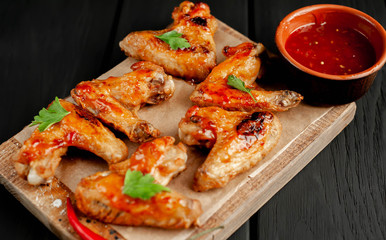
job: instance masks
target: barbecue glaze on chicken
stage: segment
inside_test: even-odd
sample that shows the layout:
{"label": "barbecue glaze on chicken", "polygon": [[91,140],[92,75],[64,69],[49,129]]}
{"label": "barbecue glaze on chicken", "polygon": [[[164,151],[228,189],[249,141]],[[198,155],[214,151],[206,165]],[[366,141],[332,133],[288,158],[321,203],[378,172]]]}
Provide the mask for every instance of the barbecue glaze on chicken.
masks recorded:
{"label": "barbecue glaze on chicken", "polygon": [[174,177],[181,172],[186,169],[187,153],[187,149],[181,142],[174,146],[175,138],[166,135],[165,137],[157,138],[149,142],[144,143],[140,145],[130,158],[124,161],[110,165],[110,170],[124,176],[128,169],[132,170],[140,171],[144,174],[150,174],[154,177],[156,182],[166,186],[171,180]]}
{"label": "barbecue glaze on chicken", "polygon": [[204,163],[200,166],[195,175],[193,189],[196,191],[206,191],[213,188],[219,188],[224,186],[237,175],[246,171],[256,165],[278,142],[281,131],[281,125],[277,117],[268,111],[249,113],[250,112],[228,111],[224,110],[218,107],[203,107],[193,106],[187,112],[185,116],[179,123],[179,136],[182,142],[188,145],[193,145],[202,146],[211,149]]}
{"label": "barbecue glaze on chicken", "polygon": [[197,200],[191,199],[173,191],[158,193],[149,200],[136,199],[122,193],[122,189],[124,184],[124,176],[114,172],[100,172],[80,180],[75,192],[76,204],[79,210],[88,216],[106,223],[135,226],[147,226],[171,229],[188,228],[197,224],[198,218],[202,214],[201,203]]}
{"label": "barbecue glaze on chicken", "polygon": [[[200,2],[195,4],[191,2],[185,1],[173,10],[172,17],[174,21],[171,27],[163,30],[155,31],[145,31],[133,32],[127,35],[119,44],[121,48],[127,56],[137,59],[151,61],[163,67],[168,74],[196,82],[200,82],[204,80],[211,70],[216,64],[215,44],[213,36],[217,28],[217,23],[215,18],[210,13],[209,5]],[[186,39],[191,46],[187,48],[175,50],[171,49],[169,45],[156,37],[154,37],[174,30],[184,35],[181,36]]]}
{"label": "barbecue glaze on chicken", "polygon": [[15,168],[20,176],[27,179],[29,184],[34,185],[38,185],[43,183],[53,176],[62,156],[66,153],[69,146],[72,146],[89,151],[104,159],[110,164],[119,162],[127,158],[128,154],[127,146],[108,129],[93,116],[86,111],[65,100],[59,100],[62,107],[71,113],[58,122],[42,132],[37,129],[35,129],[30,138],[25,141],[20,151],[15,158]]}
{"label": "barbecue glaze on chicken", "polygon": [[165,74],[162,67],[150,62],[143,61],[133,64],[131,67],[133,71],[120,77],[110,77],[105,80],[99,80],[85,81],[78,84],[71,92],[72,98],[83,108],[89,111],[103,122],[126,134],[131,142],[146,142],[158,136],[161,133],[148,122],[138,118],[137,112],[140,107],[146,104],[157,104],[168,99],[173,95],[175,88],[174,83],[171,76]]}
{"label": "barbecue glaze on chicken", "polygon": [[[216,66],[205,80],[196,87],[190,97],[191,101],[200,106],[217,106],[227,110],[246,111],[285,111],[298,105],[303,98],[300,94],[289,90],[271,91],[266,91],[255,83],[256,78],[260,75],[261,61],[259,55],[266,50],[263,45],[246,42],[234,47],[225,46],[222,53],[228,58],[225,61]],[[230,74],[242,80],[247,88],[252,89],[251,94],[255,97],[256,101],[247,93],[234,88],[226,84]]]}

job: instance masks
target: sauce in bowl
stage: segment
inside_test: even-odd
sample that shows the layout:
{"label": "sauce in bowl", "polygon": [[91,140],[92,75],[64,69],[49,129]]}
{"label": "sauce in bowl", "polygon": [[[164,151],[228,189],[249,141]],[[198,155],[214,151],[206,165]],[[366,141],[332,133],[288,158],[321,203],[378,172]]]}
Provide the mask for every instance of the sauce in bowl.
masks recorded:
{"label": "sauce in bowl", "polygon": [[376,59],[375,50],[367,38],[359,32],[351,28],[338,26],[332,23],[324,22],[320,24],[312,24],[303,26],[292,32],[285,43],[285,47],[289,54],[297,61],[304,66],[316,71],[323,73],[335,75],[345,75],[357,73],[365,70],[369,68],[375,63]]}

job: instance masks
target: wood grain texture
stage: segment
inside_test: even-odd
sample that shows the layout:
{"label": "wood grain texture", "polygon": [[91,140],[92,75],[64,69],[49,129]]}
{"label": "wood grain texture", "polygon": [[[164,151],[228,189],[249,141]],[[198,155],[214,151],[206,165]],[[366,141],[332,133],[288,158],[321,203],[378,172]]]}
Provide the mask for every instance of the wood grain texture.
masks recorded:
{"label": "wood grain texture", "polygon": [[[65,239],[79,239],[79,237],[69,224],[66,209],[66,200],[68,197],[73,199],[73,193],[62,183],[57,178],[53,178],[49,184],[37,187],[32,187],[24,180],[20,178],[13,167],[13,158],[15,153],[21,148],[22,144],[13,137],[1,145],[0,146],[0,150],[2,154],[0,156],[0,183],[38,219],[51,231],[60,238]],[[122,239],[122,236],[120,235],[110,227],[99,222],[91,221],[81,214],[78,213],[81,222],[94,231],[108,239]]]}
{"label": "wood grain texture", "polygon": [[[286,184],[301,170],[319,153],[318,149],[322,149],[340,132],[336,129],[342,129],[348,125],[354,116],[356,108],[354,104],[351,104],[333,108],[324,116],[319,119],[311,125],[294,140],[289,147],[284,150],[274,161],[270,162],[268,166],[256,176],[250,178],[247,185],[238,189],[237,196],[243,196],[229,199],[225,205],[206,223],[204,229],[221,225],[225,225],[225,229],[212,235],[218,239],[225,239],[243,223],[239,220],[251,217],[254,212],[262,206],[280,189]],[[211,239],[213,236],[209,236],[205,239]],[[241,204],[244,207],[240,208]]]}
{"label": "wood grain texture", "polygon": [[[357,101],[357,113],[352,123],[335,139],[301,172],[250,219],[250,226],[259,226],[250,228],[251,239],[386,239],[386,131],[386,82],[385,67],[382,68],[370,90],[364,97]],[[386,5],[384,1],[290,1],[278,0],[273,2],[254,1],[254,16],[255,22],[263,22],[266,24],[256,24],[251,39],[257,41],[270,42],[270,47],[275,47],[272,41],[275,33],[275,27],[285,15],[298,8],[308,5],[320,3],[331,3],[340,4],[356,8],[370,15],[386,27]],[[272,9],[278,10],[273,13]]]}
{"label": "wood grain texture", "polygon": [[[278,115],[281,120],[283,128],[283,135],[275,150],[247,174],[243,174],[244,179],[239,177],[233,181],[234,188],[219,190],[222,194],[218,196],[215,192],[195,195],[206,209],[201,227],[188,232],[159,232],[157,238],[164,239],[171,237],[188,236],[215,226],[223,225],[224,229],[215,233],[208,235],[207,238],[214,236],[220,239],[224,239],[228,237],[309,162],[329,142],[351,121],[355,113],[355,103],[336,107],[323,108],[307,106],[302,104],[295,109]],[[55,179],[51,184],[35,187],[29,185],[17,176],[13,167],[12,159],[21,145],[29,136],[32,130],[28,127],[0,146],[2,154],[0,161],[4,165],[0,169],[0,175],[3,185],[29,210],[52,231],[61,238],[68,239],[74,238],[66,221],[59,221],[65,212],[64,203],[57,207],[54,203],[58,201],[65,202],[65,197],[72,194],[68,187],[73,190],[78,182],[77,177],[87,172],[94,173],[95,162],[90,169],[82,164],[82,159],[71,161],[80,171],[72,170],[66,171],[64,167],[62,174],[56,175],[59,179]],[[151,108],[151,118],[146,119],[156,124],[157,117],[164,113],[163,106],[178,109],[182,108],[180,112],[169,110],[169,114],[182,117],[191,104],[186,102],[186,97],[190,92],[190,85],[183,82],[176,82],[176,92],[189,92],[179,97],[175,96],[159,108],[155,107]],[[235,44],[248,40],[245,36],[219,21],[218,32],[214,38],[218,44],[217,54],[221,53],[222,45]],[[122,229],[113,227],[124,236],[144,236],[149,237],[155,229]],[[127,59],[102,76],[120,75],[135,61],[132,59]],[[107,232],[102,230],[111,227],[93,221],[90,226],[100,234]],[[173,126],[168,126],[159,127],[162,131],[167,131],[171,136],[175,136],[178,119],[172,119],[177,121]],[[217,198],[217,205],[212,205],[211,200],[204,201],[209,196]],[[199,157],[191,152],[189,157],[201,161]],[[194,166],[190,165],[193,169],[185,171],[181,176],[188,172],[194,171]],[[186,186],[189,182],[180,182],[179,185]],[[146,110],[140,114],[146,116]],[[303,119],[301,123],[295,119]],[[111,238],[117,236],[106,235]],[[305,114],[309,115],[309,117],[302,116]],[[294,125],[297,121],[298,127]]]}
{"label": "wood grain texture", "polygon": [[[0,78],[0,100],[1,104],[0,137],[2,143],[22,129],[41,108],[49,103],[56,96],[63,97],[68,95],[70,89],[81,80],[85,80],[100,73],[102,58],[109,38],[109,34],[99,36],[101,32],[110,32],[115,11],[116,1],[17,1],[8,0],[0,2],[0,61],[1,65]],[[55,235],[17,201],[2,185],[0,191],[2,202],[0,206],[0,229],[2,239],[56,239]]]}
{"label": "wood grain texture", "polygon": [[[101,74],[117,64],[124,58],[117,46],[120,37],[132,29],[157,26],[161,27],[170,22],[170,7],[179,1],[32,1],[8,1],[0,1],[0,64],[0,96],[2,111],[0,123],[0,137],[2,142],[8,139],[25,126],[42,106],[46,106],[56,95],[62,97],[68,95],[69,90],[78,82]],[[322,152],[299,174],[266,204],[232,239],[385,239],[386,206],[386,162],[386,139],[385,67],[376,78],[374,85],[366,96],[357,102],[357,113],[353,122]],[[252,40],[262,42],[271,49],[275,48],[273,37],[277,25],[283,16],[297,8],[317,2],[301,0],[287,1],[282,0],[268,1],[214,1],[209,1],[214,15],[242,33],[247,34]],[[0,208],[0,231],[4,239],[55,239],[54,235],[19,203],[4,187],[0,186],[0,194],[2,201]],[[374,17],[385,27],[386,8],[384,1],[344,0],[328,2],[352,6],[364,11]],[[250,233],[245,232],[249,224]],[[101,32],[108,34],[99,37]],[[143,8],[148,12],[139,12]]]}
{"label": "wood grain texture", "polygon": [[[236,192],[200,227],[192,232],[191,236],[212,227],[223,225],[224,229],[208,235],[205,239],[210,239],[214,236],[218,239],[226,239],[293,177],[309,163],[317,153],[327,145],[354,117],[356,107],[354,103],[341,106],[330,108],[312,123],[276,154],[274,158],[260,167],[261,171],[255,175],[249,174],[245,183],[239,184]],[[55,177],[50,184],[35,187],[31,186],[17,175],[13,165],[12,159],[22,145],[17,139],[26,132],[30,132],[30,129],[24,129],[21,133],[0,145],[0,179],[2,184],[31,212],[49,229],[59,237],[65,239],[76,239],[77,236],[69,225],[66,217],[65,204],[66,198],[72,195],[71,191]],[[93,221],[87,224],[97,232],[109,239],[117,239],[122,237],[115,232],[111,234],[112,230],[110,226]],[[59,205],[54,203],[59,201]]]}
{"label": "wood grain texture", "polygon": [[[92,1],[60,0],[52,2],[48,0],[26,1],[0,0],[0,65],[0,97],[2,111],[0,121],[0,142],[4,142],[22,129],[42,107],[47,105],[55,96],[65,97],[77,82],[90,79],[103,73],[126,58],[119,49],[118,43],[126,33],[136,30],[157,27],[161,28],[171,22],[171,10],[181,1],[128,1],[100,0]],[[44,225],[24,208],[4,187],[0,185],[0,194],[2,201],[0,208],[0,231],[3,239],[54,239],[55,237]],[[233,0],[228,2],[236,7],[243,6],[241,11],[237,11],[230,15],[228,11],[223,11],[222,4],[212,1],[214,5],[218,5],[216,12],[225,21],[238,29],[243,29],[246,25],[243,16],[243,12],[246,7],[246,1]]]}

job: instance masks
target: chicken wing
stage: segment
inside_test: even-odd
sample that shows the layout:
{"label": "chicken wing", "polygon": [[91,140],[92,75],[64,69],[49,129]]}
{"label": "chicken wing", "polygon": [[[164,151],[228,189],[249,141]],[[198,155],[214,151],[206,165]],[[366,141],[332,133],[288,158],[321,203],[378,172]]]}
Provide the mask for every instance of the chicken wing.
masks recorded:
{"label": "chicken wing", "polygon": [[42,184],[48,179],[53,176],[62,156],[66,153],[69,146],[74,146],[89,151],[106,160],[109,164],[118,162],[128,157],[128,150],[126,145],[120,140],[109,130],[90,114],[84,110],[65,100],[59,100],[62,107],[71,113],[58,122],[42,132],[37,129],[33,132],[31,136],[24,144],[15,159],[15,166],[16,170],[20,176],[27,179],[29,184],[34,185]]}
{"label": "chicken wing", "polygon": [[122,193],[122,189],[124,182],[124,176],[113,172],[100,172],[81,180],[75,192],[76,204],[79,210],[88,216],[99,220],[106,223],[137,226],[148,226],[165,228],[169,229],[186,228],[197,224],[198,218],[202,212],[199,201],[188,198],[175,192],[162,192],[157,194],[148,200],[144,200],[131,197]]}
{"label": "chicken wing", "polygon": [[111,77],[105,80],[101,80],[85,81],[78,84],[71,92],[72,98],[83,108],[90,112],[105,123],[126,134],[131,141],[136,142],[145,142],[159,136],[160,132],[149,123],[138,118],[137,114],[137,110],[145,104],[157,104],[168,99],[173,95],[175,88],[174,83],[171,76],[165,74],[162,68],[154,63],[141,61],[132,65],[133,72],[127,73],[120,77]]}
{"label": "chicken wing", "polygon": [[[170,28],[158,31],[145,31],[133,32],[127,35],[119,44],[121,48],[127,56],[138,59],[151,61],[163,67],[167,73],[179,77],[196,82],[202,82],[216,64],[215,44],[213,36],[217,28],[217,23],[215,18],[210,14],[210,10],[207,4],[203,3],[195,3],[185,1],[173,10],[172,17],[174,22]],[[184,35],[181,36],[186,39],[191,46],[187,48],[175,50],[171,49],[169,45],[156,37],[160,35],[173,30]]]}
{"label": "chicken wing", "polygon": [[239,174],[246,171],[256,165],[277,143],[281,132],[281,125],[277,117],[268,111],[251,113],[234,111],[227,111],[217,107],[203,107],[193,106],[187,112],[185,116],[179,123],[179,134],[181,141],[188,145],[196,145],[205,147],[211,149],[204,163],[200,166],[195,175],[193,189],[196,191],[204,191],[225,186],[229,181]]}
{"label": "chicken wing", "polygon": [[186,147],[181,142],[174,146],[175,138],[168,136],[160,138],[158,138],[152,141],[141,144],[129,159],[125,161],[110,165],[110,170],[119,174],[124,175],[128,169],[133,170],[140,171],[144,174],[151,174],[157,182],[163,185],[167,185],[174,176],[186,169],[186,164],[187,158]]}
{"label": "chicken wing", "polygon": [[[199,84],[190,96],[191,101],[200,106],[218,106],[227,110],[248,111],[284,111],[289,109],[298,105],[303,98],[300,94],[289,90],[273,91],[266,91],[256,84],[255,80],[260,73],[261,61],[259,56],[265,49],[262,44],[243,43],[235,47],[224,47],[223,52],[227,59],[215,67],[205,81]],[[256,101],[246,92],[241,91],[232,87],[227,84],[227,80],[230,75],[235,76],[244,82],[246,87],[252,89],[251,94],[255,97]]]}

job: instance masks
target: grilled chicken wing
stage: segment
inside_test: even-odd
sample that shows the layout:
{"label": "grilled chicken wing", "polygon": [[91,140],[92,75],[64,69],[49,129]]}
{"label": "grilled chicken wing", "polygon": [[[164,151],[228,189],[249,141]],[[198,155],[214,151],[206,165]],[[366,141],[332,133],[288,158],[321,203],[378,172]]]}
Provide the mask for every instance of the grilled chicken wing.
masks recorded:
{"label": "grilled chicken wing", "polygon": [[157,194],[148,200],[144,200],[131,197],[122,193],[122,189],[124,182],[124,176],[111,172],[101,172],[80,180],[75,193],[76,203],[79,210],[85,214],[106,223],[110,223],[123,225],[144,226],[160,227],[169,229],[188,228],[193,225],[197,224],[198,218],[202,212],[199,201],[188,198],[175,192],[162,192]]}
{"label": "grilled chicken wing", "polygon": [[122,141],[115,137],[113,133],[105,127],[94,117],[84,110],[65,100],[59,100],[62,107],[71,113],[58,122],[42,132],[37,129],[33,132],[30,138],[26,140],[15,160],[15,168],[19,175],[27,179],[29,184],[34,185],[42,184],[48,179],[53,176],[62,156],[66,153],[68,146],[74,146],[92,152],[97,155],[106,160],[109,164],[118,162],[128,157],[128,151],[127,147]]}
{"label": "grilled chicken wing", "polygon": [[146,142],[160,135],[159,131],[146,121],[139,119],[137,115],[137,111],[143,104],[157,104],[168,99],[173,95],[175,88],[174,83],[171,76],[165,74],[162,68],[154,63],[141,61],[132,65],[133,72],[127,73],[120,77],[111,77],[105,80],[97,80],[81,82],[71,91],[72,98],[83,108],[90,112],[105,123],[112,126],[116,129],[123,132],[129,137],[130,141],[137,142]]}
{"label": "grilled chicken wing", "polygon": [[174,145],[175,140],[173,137],[167,136],[166,137],[158,138],[152,141],[141,144],[129,159],[125,161],[110,165],[110,170],[119,174],[124,175],[128,169],[140,171],[144,174],[151,174],[157,182],[163,185],[167,185],[174,176],[186,169],[186,162],[187,158],[186,147],[181,143]]}
{"label": "grilled chicken wing", "polygon": [[[203,3],[194,3],[186,1],[180,4],[180,6],[175,8],[172,14],[174,22],[172,26],[164,30],[156,31],[141,31],[131,33],[124,38],[119,44],[121,48],[127,56],[138,59],[151,61],[163,67],[167,73],[175,76],[180,77],[197,82],[202,82],[216,64],[215,44],[213,36],[217,28],[217,23],[215,18],[210,15],[210,10],[207,4]],[[155,37],[173,30],[181,34],[190,43],[191,47],[183,49],[174,50],[170,48],[168,44]]]}
{"label": "grilled chicken wing", "polygon": [[[289,90],[273,91],[266,91],[257,85],[255,81],[259,74],[261,65],[261,61],[259,55],[265,50],[263,44],[243,43],[235,47],[224,47],[223,52],[227,59],[215,67],[205,81],[198,85],[190,97],[191,101],[200,106],[218,106],[227,110],[250,111],[284,111],[289,109],[298,105],[303,98],[300,94]],[[227,80],[229,75],[233,75],[240,79],[244,82],[246,87],[252,89],[251,93],[257,101],[256,103],[248,93],[235,89],[227,84]]]}
{"label": "grilled chicken wing", "polygon": [[225,186],[229,181],[239,174],[246,171],[256,165],[277,143],[281,132],[281,125],[277,117],[270,112],[265,111],[252,113],[233,111],[227,111],[217,107],[203,107],[193,106],[188,111],[179,124],[179,134],[181,141],[188,145],[198,145],[211,149],[204,163],[200,166],[195,175],[193,189],[196,191],[204,191]]}

